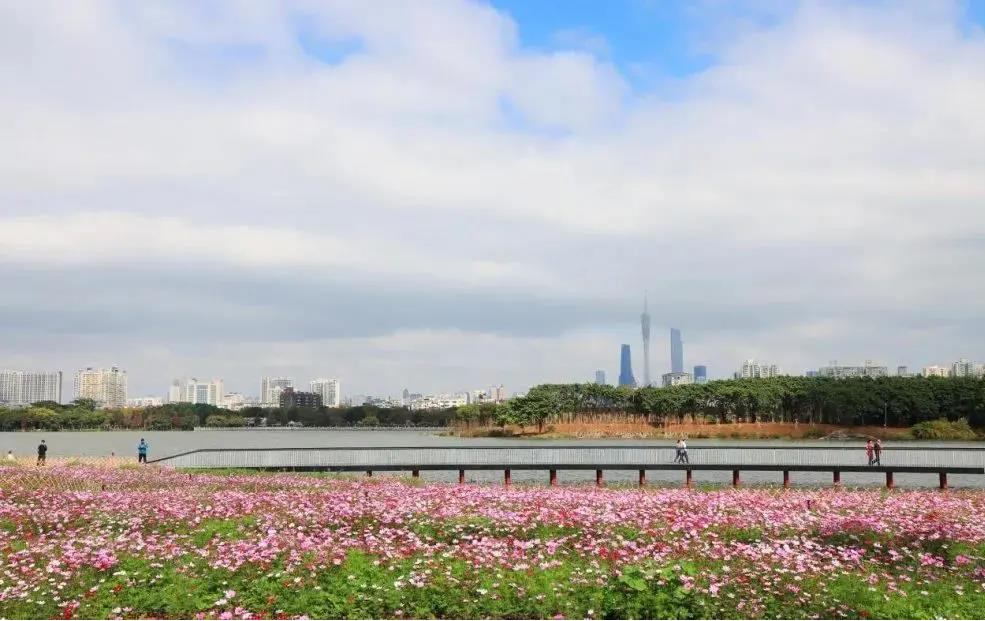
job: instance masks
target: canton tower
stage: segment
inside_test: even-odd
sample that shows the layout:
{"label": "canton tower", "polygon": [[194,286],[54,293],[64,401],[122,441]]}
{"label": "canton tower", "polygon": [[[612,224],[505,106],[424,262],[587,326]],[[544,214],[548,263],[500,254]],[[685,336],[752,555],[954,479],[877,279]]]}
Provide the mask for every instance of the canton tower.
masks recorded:
{"label": "canton tower", "polygon": [[649,351],[650,335],[651,331],[650,326],[650,317],[647,306],[647,296],[645,291],[644,298],[644,308],[641,317],[641,328],[643,343],[643,374],[644,386],[650,386],[651,382],[650,373],[650,362]]}

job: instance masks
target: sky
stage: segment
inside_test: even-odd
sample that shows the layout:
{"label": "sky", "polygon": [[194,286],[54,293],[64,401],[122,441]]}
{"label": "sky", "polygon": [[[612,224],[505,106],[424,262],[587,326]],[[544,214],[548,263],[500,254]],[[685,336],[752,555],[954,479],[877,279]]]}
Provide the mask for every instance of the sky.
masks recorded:
{"label": "sky", "polygon": [[543,382],[592,381],[597,368],[616,380],[620,343],[632,344],[636,379],[643,379],[639,315],[646,290],[653,327],[653,376],[669,371],[669,327],[683,331],[685,366],[705,364],[711,377],[727,377],[749,357],[798,373],[830,362],[918,366],[985,357],[985,113],[985,2],[610,1],[460,0],[71,2],[0,2],[0,368],[65,370],[116,365],[128,370],[130,396],[163,395],[173,377],[224,378],[227,390],[257,395],[261,375],[291,376],[299,387],[314,377],[338,377],[346,395],[454,391],[503,384],[510,393]]}

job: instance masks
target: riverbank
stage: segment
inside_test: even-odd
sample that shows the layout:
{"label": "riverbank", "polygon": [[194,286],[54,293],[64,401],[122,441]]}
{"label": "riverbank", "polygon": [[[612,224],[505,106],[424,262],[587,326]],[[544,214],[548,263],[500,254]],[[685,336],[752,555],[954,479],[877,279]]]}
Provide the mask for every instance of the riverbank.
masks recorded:
{"label": "riverbank", "polygon": [[44,469],[0,467],[0,616],[11,618],[549,618],[932,618],[979,618],[985,615],[985,523],[985,493],[839,490],[604,490],[579,488],[413,485],[397,480],[346,480],[298,475],[229,475],[187,474],[159,468],[61,466]]}
{"label": "riverbank", "polygon": [[[902,428],[871,426],[848,427],[832,425],[815,425],[788,423],[742,423],[720,424],[697,423],[671,424],[655,426],[639,421],[609,421],[605,422],[564,422],[547,425],[541,433],[534,427],[507,426],[503,427],[459,427],[452,430],[449,435],[474,438],[497,437],[555,440],[564,439],[604,439],[608,438],[676,440],[681,437],[689,439],[774,439],[796,440],[819,439],[844,440],[877,438],[886,441],[899,441],[923,439],[913,428]],[[944,440],[975,440],[978,436],[963,429],[953,432],[948,427],[931,439]]]}

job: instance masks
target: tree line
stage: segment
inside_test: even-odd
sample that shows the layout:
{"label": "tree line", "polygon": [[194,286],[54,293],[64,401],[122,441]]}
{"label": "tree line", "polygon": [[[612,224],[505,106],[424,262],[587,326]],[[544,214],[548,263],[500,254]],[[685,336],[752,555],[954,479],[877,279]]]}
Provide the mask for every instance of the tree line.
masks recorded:
{"label": "tree line", "polygon": [[557,422],[595,422],[637,420],[654,425],[689,420],[719,423],[777,422],[853,426],[871,425],[905,427],[941,418],[953,421],[965,419],[975,428],[985,428],[985,380],[977,378],[945,378],[897,377],[840,379],[782,376],[777,378],[724,380],[665,388],[645,387],[636,389],[595,384],[547,384],[534,387],[525,395],[497,405],[471,405],[459,407],[456,422],[467,427],[498,425],[536,426],[542,431],[545,424]]}
{"label": "tree line", "polygon": [[236,411],[205,404],[176,403],[137,408],[98,409],[93,401],[88,399],[78,399],[69,404],[46,401],[19,408],[0,407],[0,431],[31,430],[190,430],[196,427],[231,428],[258,425],[262,419],[269,426],[285,426],[289,424],[298,424],[308,427],[398,426],[443,427],[452,424],[456,413],[454,409],[421,411],[404,408],[380,408],[368,405],[336,408],[266,408],[252,407]]}

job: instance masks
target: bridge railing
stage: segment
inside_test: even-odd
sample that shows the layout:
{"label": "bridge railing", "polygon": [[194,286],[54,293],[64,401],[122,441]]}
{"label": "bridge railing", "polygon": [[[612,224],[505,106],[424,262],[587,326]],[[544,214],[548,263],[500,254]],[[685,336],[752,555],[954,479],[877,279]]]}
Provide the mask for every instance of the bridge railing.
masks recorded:
{"label": "bridge railing", "polygon": [[[183,468],[338,468],[342,469],[420,467],[568,466],[589,466],[604,465],[610,468],[621,466],[631,469],[646,465],[673,464],[676,454],[674,446],[609,446],[500,447],[360,447],[249,449],[203,449],[154,460],[162,464]],[[688,448],[688,460],[693,465],[741,467],[745,466],[865,467],[868,462],[864,447],[801,446],[694,446]],[[945,447],[885,447],[881,455],[881,465],[885,467],[970,468],[985,468],[985,448]]]}

